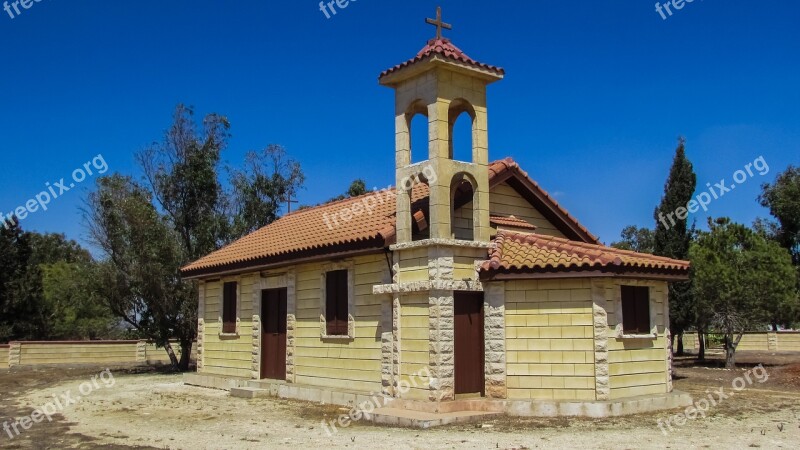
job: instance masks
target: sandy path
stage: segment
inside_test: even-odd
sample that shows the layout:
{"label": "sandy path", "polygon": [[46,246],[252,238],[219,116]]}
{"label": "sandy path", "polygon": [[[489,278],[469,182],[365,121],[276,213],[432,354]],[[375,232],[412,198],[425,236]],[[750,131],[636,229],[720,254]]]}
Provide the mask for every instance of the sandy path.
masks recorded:
{"label": "sandy path", "polygon": [[[340,412],[338,408],[272,399],[243,400],[229,397],[227,392],[184,386],[179,375],[115,375],[113,386],[101,385],[61,411],[67,421],[76,423],[69,431],[96,438],[99,443],[123,445],[148,445],[161,448],[200,449],[247,449],[288,447],[311,448],[381,448],[404,449],[481,448],[730,448],[760,447],[765,448],[795,448],[800,440],[800,392],[766,391],[756,393],[763,407],[753,408],[752,400],[744,397],[729,400],[725,409],[711,411],[707,419],[690,421],[678,431],[664,437],[655,422],[665,414],[646,415],[598,421],[563,419],[522,419],[504,418],[485,423],[483,428],[473,425],[452,426],[430,430],[415,430],[379,427],[358,423],[329,436],[321,425],[322,417],[335,418]],[[18,400],[28,407],[40,406],[70,390],[73,397],[79,394],[80,380],[59,384],[27,394]],[[33,426],[49,426],[43,422]]]}

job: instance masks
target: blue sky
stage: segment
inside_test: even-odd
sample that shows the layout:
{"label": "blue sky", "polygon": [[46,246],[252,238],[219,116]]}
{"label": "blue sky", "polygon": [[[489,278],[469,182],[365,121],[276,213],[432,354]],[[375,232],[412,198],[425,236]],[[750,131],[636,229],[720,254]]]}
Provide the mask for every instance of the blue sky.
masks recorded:
{"label": "blue sky", "polygon": [[[788,165],[800,162],[800,1],[696,0],[664,20],[654,9],[654,1],[529,1],[415,0],[400,2],[357,0],[327,20],[316,1],[135,1],[42,0],[13,19],[0,10],[3,85],[0,89],[0,148],[3,170],[0,179],[0,210],[5,214],[101,153],[110,170],[140,176],[132,155],[163,135],[177,102],[193,105],[199,114],[217,112],[230,118],[233,137],[223,159],[237,166],[246,151],[279,142],[304,168],[308,180],[299,202],[314,205],[344,191],[354,178],[364,177],[371,188],[393,184],[394,138],[393,93],[377,84],[378,73],[415,55],[436,30],[423,23],[441,3],[445,20],[456,27],[445,34],[474,59],[506,68],[507,77],[489,88],[490,158],[512,157],[604,242],[615,241],[624,225],[653,226],[652,211],[659,201],[679,134],[687,137],[687,152],[697,171],[699,188],[725,178],[730,185],[733,173],[763,155],[771,172],[753,177],[709,206],[709,213],[747,223],[768,213],[755,202],[761,182],[770,181]],[[44,232],[62,232],[80,241],[86,236],[79,209],[94,180],[90,178],[23,221],[23,228]]]}

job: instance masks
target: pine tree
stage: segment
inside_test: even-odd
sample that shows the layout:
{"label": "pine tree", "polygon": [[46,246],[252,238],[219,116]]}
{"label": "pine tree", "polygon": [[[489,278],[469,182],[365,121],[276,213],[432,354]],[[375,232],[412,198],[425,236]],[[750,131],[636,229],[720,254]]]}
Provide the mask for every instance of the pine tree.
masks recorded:
{"label": "pine tree", "polygon": [[[696,176],[691,163],[686,156],[685,149],[685,139],[680,137],[673,162],[660,204],[656,209],[654,215],[656,226],[654,237],[654,251],[655,255],[684,260],[688,259],[691,240],[694,229],[688,226],[688,217],[684,214],[677,214],[680,208],[685,208],[694,195],[696,184]],[[695,322],[690,282],[681,282],[672,284],[669,295],[670,313],[670,326],[673,336],[681,336],[686,329]],[[678,339],[678,354],[683,354],[682,339]]]}

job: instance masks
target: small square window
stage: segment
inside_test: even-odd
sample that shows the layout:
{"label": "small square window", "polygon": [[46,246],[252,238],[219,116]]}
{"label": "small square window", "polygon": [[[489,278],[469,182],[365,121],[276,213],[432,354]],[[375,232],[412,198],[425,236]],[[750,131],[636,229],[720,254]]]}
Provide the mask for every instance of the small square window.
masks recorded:
{"label": "small square window", "polygon": [[651,331],[650,316],[650,307],[649,288],[636,286],[622,286],[621,291],[623,326],[623,334],[649,334]]}

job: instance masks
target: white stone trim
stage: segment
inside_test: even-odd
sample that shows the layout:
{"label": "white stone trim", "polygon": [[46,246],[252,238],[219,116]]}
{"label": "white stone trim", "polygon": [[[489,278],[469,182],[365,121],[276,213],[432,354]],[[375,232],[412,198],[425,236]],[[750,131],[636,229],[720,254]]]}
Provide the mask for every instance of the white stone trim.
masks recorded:
{"label": "white stone trim", "polygon": [[[616,323],[613,333],[613,337],[617,339],[628,339],[632,340],[651,339],[657,339],[659,335],[657,319],[658,314],[654,297],[654,292],[657,288],[651,281],[643,280],[623,279],[615,283],[614,288],[615,315]],[[648,309],[650,317],[650,333],[642,334],[625,334],[623,324],[623,312],[621,294],[622,286],[648,287],[649,304]],[[669,315],[668,316],[668,309],[666,317],[668,321]]]}
{"label": "white stone trim", "polygon": [[[322,265],[320,277],[320,338],[326,340],[351,340],[355,339],[355,288],[355,263],[351,260],[326,263]],[[340,270],[347,270],[348,286],[348,331],[347,335],[327,335],[326,304],[327,287],[326,282],[327,272]]]}
{"label": "white stone trim", "polygon": [[197,371],[202,373],[205,363],[204,359],[205,355],[205,322],[206,300],[206,284],[203,280],[198,283],[198,296],[199,300],[198,309],[197,349]]}
{"label": "white stone trim", "polygon": [[[224,340],[229,339],[240,339],[241,319],[241,299],[242,277],[228,277],[220,280],[220,309],[218,317],[219,333],[219,337]],[[224,326],[223,318],[224,304],[224,288],[225,284],[231,282],[236,282],[236,306],[235,329],[234,333],[225,333],[222,331]]]}
{"label": "white stone trim", "polygon": [[593,279],[591,282],[591,293],[593,305],[594,354],[595,372],[595,390],[596,400],[603,401],[610,399],[610,392],[609,349],[608,345],[609,331],[607,311],[607,301],[605,295],[605,284],[604,280]]}
{"label": "white stone trim", "polygon": [[476,280],[472,281],[454,280],[431,280],[427,281],[419,281],[373,286],[373,295],[405,293],[424,292],[439,290],[480,292],[484,291],[482,282]]}
{"label": "white stone trim", "polygon": [[429,401],[449,401],[455,399],[454,387],[455,383],[454,332],[454,291],[431,291],[429,298],[429,354],[430,358]]}
{"label": "white stone trim", "polygon": [[507,398],[506,332],[505,325],[505,282],[492,282],[485,285],[484,308],[485,367],[485,392],[487,398],[500,399]]}
{"label": "white stone trim", "polygon": [[401,243],[390,246],[390,250],[394,251],[399,250],[413,249],[434,246],[442,246],[468,248],[487,249],[491,247],[491,243],[475,241],[437,238]]}

